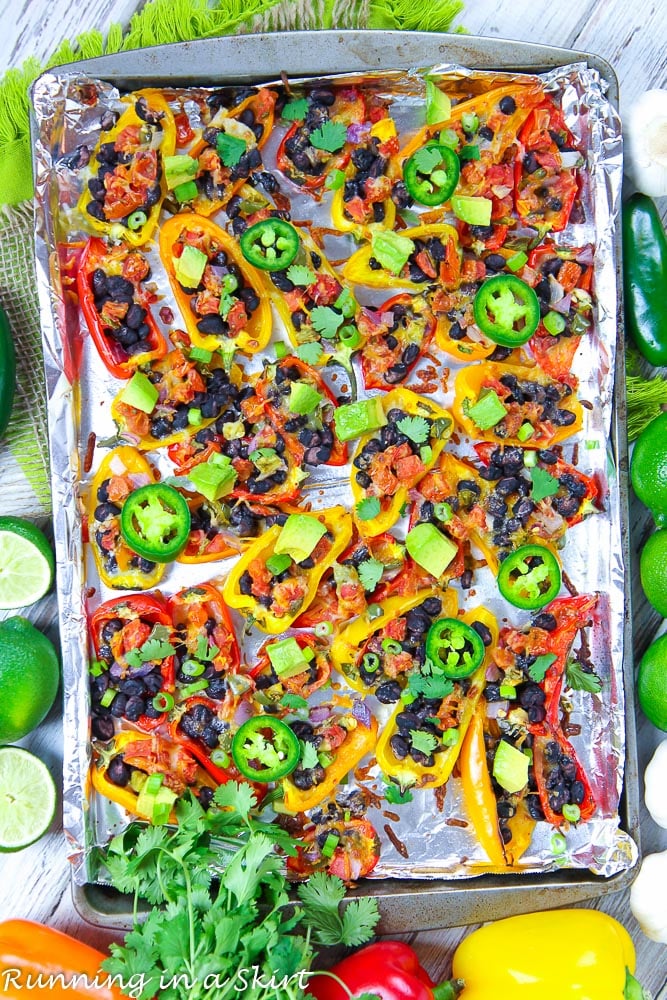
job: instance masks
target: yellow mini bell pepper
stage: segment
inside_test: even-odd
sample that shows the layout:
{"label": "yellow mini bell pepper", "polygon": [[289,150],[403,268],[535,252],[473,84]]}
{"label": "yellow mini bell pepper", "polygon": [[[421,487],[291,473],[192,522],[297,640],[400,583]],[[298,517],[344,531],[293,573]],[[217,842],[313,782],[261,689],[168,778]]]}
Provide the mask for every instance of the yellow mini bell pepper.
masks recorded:
{"label": "yellow mini bell pepper", "polygon": [[[320,580],[326,570],[350,542],[352,535],[352,521],[343,507],[338,506],[314,512],[308,516],[318,520],[326,527],[328,533],[320,540],[309,558],[315,564],[308,568],[300,566],[299,562],[292,560],[286,568],[274,573],[266,562],[276,555],[275,548],[283,528],[276,524],[247,549],[234,566],[224,586],[223,593],[226,604],[251,617],[253,622],[261,631],[272,634],[283,632],[291,626],[300,613],[306,609],[315,597]],[[322,555],[317,554],[326,538],[328,545]],[[279,580],[285,573],[289,574],[285,579]]]}
{"label": "yellow mini bell pepper", "polygon": [[453,961],[453,976],[465,984],[459,1000],[570,1000],[640,1000],[647,996],[633,976],[635,968],[635,950],[630,936],[623,926],[605,913],[586,909],[565,909],[518,915],[487,924],[466,937],[456,950]]}
{"label": "yellow mini bell pepper", "polygon": [[409,279],[409,265],[412,260],[424,270],[426,267],[433,268],[430,283],[456,287],[460,276],[461,256],[457,231],[451,226],[444,223],[436,223],[402,230],[399,235],[413,241],[417,240],[425,242],[436,238],[442,243],[445,253],[444,260],[435,262],[418,259],[423,251],[419,251],[416,247],[398,275],[382,267],[371,268],[369,262],[374,255],[372,242],[364,245],[349,258],[342,271],[343,277],[351,283],[372,288],[404,288],[423,291],[430,281],[414,282]]}
{"label": "yellow mini bell pepper", "polygon": [[[437,460],[453,430],[453,421],[449,412],[431,401],[404,388],[397,388],[381,396],[381,403],[385,415],[397,408],[412,417],[424,418],[429,422],[428,437],[424,439],[420,448],[394,463],[386,463],[386,469],[379,470],[370,488],[360,487],[357,477],[359,470],[354,462],[373,439],[381,439],[381,431],[367,434],[361,438],[353,459],[351,486],[355,507],[355,519],[358,530],[363,536],[372,537],[387,531],[399,519],[401,510],[408,497],[408,493],[433,466]],[[380,511],[374,518],[362,519],[356,510],[356,505],[364,499],[377,495],[381,507]],[[380,450],[371,464],[369,474],[373,480],[373,466],[379,466],[382,456],[386,455],[392,446]]]}
{"label": "yellow mini bell pepper", "polygon": [[[355,219],[353,211],[346,211],[345,192],[344,183],[335,191],[331,206],[331,218],[334,227],[341,232],[351,232],[358,238],[375,228],[393,229],[396,217],[396,206],[390,195],[391,188],[400,175],[397,166],[395,157],[389,154],[384,175],[367,179],[366,184],[367,197],[363,200],[359,197],[353,198],[351,202],[356,202],[357,214],[365,214],[365,220]],[[381,145],[385,143],[394,144],[397,149],[396,127],[393,119],[388,117],[379,120],[371,127],[370,138],[378,140]],[[345,182],[352,180],[358,175],[358,170],[351,158],[345,170]],[[380,203],[384,209],[382,222],[373,222],[373,203]],[[373,187],[376,191],[381,187],[389,189],[387,194],[381,201],[377,196],[373,197]],[[372,144],[371,151],[375,148]]]}
{"label": "yellow mini bell pepper", "polygon": [[376,757],[383,774],[396,780],[401,787],[434,788],[442,786],[447,782],[458,759],[462,744],[485,685],[485,673],[490,661],[491,651],[497,643],[499,631],[495,617],[485,607],[479,607],[459,616],[462,621],[471,626],[476,622],[480,622],[488,628],[493,639],[486,649],[483,661],[465,685],[460,682],[454,682],[454,688],[450,695],[443,699],[442,706],[447,705],[449,720],[454,716],[457,733],[456,742],[445,750],[435,755],[435,762],[432,768],[419,764],[409,756],[399,759],[391,748],[391,738],[399,732],[396,722],[396,716],[405,710],[405,705],[399,703],[383,730],[377,745]]}

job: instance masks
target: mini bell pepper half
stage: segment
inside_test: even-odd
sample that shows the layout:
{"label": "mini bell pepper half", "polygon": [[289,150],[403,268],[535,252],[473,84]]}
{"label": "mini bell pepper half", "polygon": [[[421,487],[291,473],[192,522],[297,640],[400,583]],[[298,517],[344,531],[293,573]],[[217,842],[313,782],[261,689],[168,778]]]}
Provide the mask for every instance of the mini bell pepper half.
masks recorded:
{"label": "mini bell pepper half", "polygon": [[243,353],[252,354],[264,349],[270,338],[272,325],[271,310],[256,272],[246,262],[234,239],[209,219],[190,213],[175,215],[162,225],[160,231],[160,255],[193,346],[203,351],[216,351],[223,346],[232,346]]}
{"label": "mini bell pepper half", "polygon": [[[435,339],[438,347],[447,354],[462,362],[468,362],[485,359],[496,350],[497,344],[481,330],[475,319],[473,308],[473,300],[487,275],[499,273],[487,268],[484,257],[478,258],[468,250],[463,250],[461,280],[458,287],[448,289],[440,288],[428,297],[436,319]],[[504,252],[495,252],[494,256],[494,265],[504,258]]]}
{"label": "mini bell pepper half", "polygon": [[[176,822],[172,807],[186,789],[190,789],[204,807],[209,804],[217,784],[183,747],[172,743],[158,735],[124,731],[116,735],[108,746],[95,748],[95,758],[91,767],[92,784],[98,793],[125,808],[128,812],[157,824]],[[155,791],[149,783],[150,776],[159,776],[153,779]]]}
{"label": "mini bell pepper half", "polygon": [[164,160],[175,152],[176,132],[173,115],[162,94],[155,90],[137,91],[123,102],[128,106],[111,130],[103,132],[88,166],[88,180],[79,200],[78,209],[88,229],[106,236],[118,236],[135,247],[145,245],[154,233],[166,191]]}
{"label": "mini bell pepper half", "polygon": [[343,176],[336,177],[339,185],[335,190],[331,205],[331,217],[334,228],[342,232],[350,232],[358,236],[375,227],[393,229],[396,216],[396,206],[391,197],[392,187],[398,176],[396,157],[399,148],[395,124],[391,118],[384,117],[377,120],[370,128],[369,137],[354,147]]}
{"label": "mini bell pepper half", "polygon": [[403,293],[389,299],[376,309],[363,308],[357,319],[359,330],[363,337],[360,358],[365,389],[387,389],[406,380],[421,356],[429,350],[436,326],[436,321],[426,296]]}
{"label": "mini bell pepper half", "polygon": [[584,166],[584,159],[576,147],[576,140],[566,125],[563,113],[549,97],[532,110],[520,131],[515,170],[515,193],[516,211],[524,222],[542,231],[561,232],[568,223],[579,189],[578,168]]}
{"label": "mini bell pepper half", "polygon": [[[342,779],[375,747],[378,727],[377,720],[368,712],[367,724],[361,722],[353,712],[331,706],[319,705],[309,714],[310,729],[301,738],[302,753],[296,769],[282,781],[283,797],[279,811],[294,815],[313,809],[334,794]],[[301,732],[300,722],[291,725]]]}
{"label": "mini bell pepper half", "polygon": [[221,594],[212,583],[203,583],[185,588],[169,598],[168,607],[175,630],[175,641],[179,663],[177,679],[184,687],[205,680],[208,686],[200,688],[211,698],[225,697],[224,681],[227,676],[238,671],[240,663],[240,651],[229,612]]}
{"label": "mini bell pepper half", "polygon": [[189,540],[176,561],[190,564],[217,561],[237,553],[247,547],[264,529],[267,524],[267,518],[276,518],[276,509],[257,504],[240,502],[230,506],[226,501],[210,501],[199,495],[185,494],[190,508],[191,516],[191,527]]}
{"label": "mini bell pepper half", "polygon": [[440,285],[451,289],[458,285],[461,268],[461,259],[457,231],[451,226],[442,222],[401,230],[400,234],[387,231],[377,231],[372,234],[370,242],[365,244],[350,257],[342,269],[343,278],[352,284],[379,289],[399,287],[423,292],[429,285]]}
{"label": "mini bell pepper half", "polygon": [[98,606],[90,617],[90,629],[96,660],[91,670],[92,724],[93,735],[101,739],[109,739],[113,733],[113,719],[125,719],[143,730],[154,730],[164,721],[175,691],[175,671],[172,621],[167,607],[159,592],[112,599]]}
{"label": "mini bell pepper half", "polygon": [[397,701],[411,674],[417,673],[425,658],[424,646],[428,629],[433,621],[441,617],[456,617],[457,601],[455,591],[448,590],[443,593],[432,589],[423,589],[410,596],[390,596],[375,607],[380,613],[373,616],[366,614],[359,617],[334,639],[331,651],[332,664],[345,678],[350,687],[365,694],[380,692],[383,700],[389,704]]}
{"label": "mini bell pepper half", "polygon": [[351,486],[355,507],[355,522],[360,533],[365,536],[373,536],[387,531],[399,518],[409,492],[435,464],[453,430],[453,421],[448,411],[404,388],[397,388],[375,399],[383,414],[383,424],[378,430],[365,434],[361,437],[353,458]]}
{"label": "mini bell pepper half", "polygon": [[[254,703],[261,706],[267,706],[274,710],[291,711],[280,703],[287,693],[305,699],[328,682],[331,672],[328,642],[312,633],[301,633],[282,640],[269,640],[262,645],[253,658],[254,662],[248,673],[255,684],[251,696]],[[280,648],[285,643],[292,646],[293,656],[296,652],[292,640],[304,654],[300,664],[298,659],[291,663],[286,659],[284,663],[276,661],[275,668],[271,658],[277,645]]]}
{"label": "mini bell pepper half", "polygon": [[128,546],[121,535],[120,522],[123,505],[133,491],[156,480],[155,470],[140,452],[130,446],[121,446],[108,453],[103,460],[91,483],[88,498],[88,538],[100,577],[105,584],[113,589],[146,590],[157,585],[165,572],[165,564],[144,559]]}
{"label": "mini bell pepper half", "polygon": [[234,764],[231,755],[231,744],[235,729],[234,718],[239,707],[240,699],[227,685],[224,698],[214,700],[205,696],[205,690],[201,694],[194,694],[178,704],[170,713],[168,727],[169,738],[188,752],[219,785],[232,780],[245,780]]}
{"label": "mini bell pepper half", "polygon": [[[400,703],[383,729],[376,750],[376,759],[384,775],[398,783],[401,788],[438,788],[447,782],[458,759],[462,744],[484,687],[486,670],[491,661],[491,651],[498,641],[498,626],[495,618],[484,606],[471,610],[456,619],[474,632],[480,646],[480,661],[471,676],[457,680],[448,678],[440,672],[438,663],[422,685],[425,690],[409,703]],[[433,661],[427,638],[426,655]]]}
{"label": "mini bell pepper half", "polygon": [[297,854],[287,859],[287,869],[290,874],[304,878],[316,871],[324,871],[347,882],[354,881],[367,876],[372,872],[380,858],[380,842],[376,829],[369,820],[361,818],[336,818],[318,824],[302,835],[296,843]]}
{"label": "mini bell pepper half", "polygon": [[314,598],[320,581],[324,573],[349,543],[352,533],[352,522],[343,507],[334,507],[307,514],[291,514],[284,525],[274,525],[244,553],[234,566],[224,586],[223,594],[227,605],[250,617],[260,630],[274,634],[284,631],[292,625],[300,612],[306,609]]}
{"label": "mini bell pepper half", "polygon": [[567,439],[583,427],[583,408],[568,384],[549,377],[538,369],[485,362],[460,370],[456,377],[453,413],[461,429],[473,439],[542,449]]}
{"label": "mini bell pepper half", "polygon": [[117,378],[128,379],[141,365],[164,356],[167,352],[167,347],[150,309],[151,295],[143,283],[150,273],[148,261],[138,250],[128,248],[124,243],[109,247],[101,238],[90,238],[82,254],[77,277],[77,289],[81,308],[89,331],[102,361],[109,372]]}

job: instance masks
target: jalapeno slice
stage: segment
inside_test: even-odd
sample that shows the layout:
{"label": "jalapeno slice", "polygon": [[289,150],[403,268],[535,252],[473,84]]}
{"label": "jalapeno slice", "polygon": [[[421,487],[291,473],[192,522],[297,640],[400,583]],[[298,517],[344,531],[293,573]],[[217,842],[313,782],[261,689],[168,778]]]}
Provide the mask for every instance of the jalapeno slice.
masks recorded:
{"label": "jalapeno slice", "polygon": [[459,158],[453,150],[445,146],[431,143],[418,150],[406,161],[403,172],[403,179],[409,193],[414,200],[426,206],[435,206],[443,204],[451,197],[459,180],[460,170]]}
{"label": "jalapeno slice", "polygon": [[474,299],[473,308],[475,322],[481,331],[498,345],[512,348],[526,343],[537,329],[540,319],[540,310],[539,301],[535,292],[531,287],[515,275],[499,274],[485,280],[479,289]]}
{"label": "jalapeno slice", "polygon": [[453,680],[466,678],[475,672],[484,660],[485,650],[482,638],[472,627],[457,619],[451,618],[443,618],[432,624],[427,635],[425,648],[427,657],[444,676]]}
{"label": "jalapeno slice", "polygon": [[246,260],[258,269],[268,271],[276,271],[284,269],[293,262],[298,252],[300,243],[298,232],[289,222],[276,218],[270,218],[254,224],[244,231],[240,238],[240,248]]}
{"label": "jalapeno slice", "polygon": [[121,534],[128,546],[141,557],[154,562],[168,562],[175,559],[187,543],[191,525],[190,512],[186,501],[182,495],[168,485],[158,483],[144,486],[131,493],[123,505],[120,520]]}
{"label": "jalapeno slice", "polygon": [[262,783],[277,781],[291,773],[297,767],[301,750],[298,738],[289,726],[278,719],[268,716],[256,716],[243,723],[233,738],[231,750],[234,762],[240,773],[253,781]]}
{"label": "jalapeno slice", "polygon": [[557,596],[561,586],[561,570],[557,559],[550,549],[540,545],[524,545],[508,555],[501,563],[497,579],[500,592],[504,598],[516,607],[527,610],[539,609],[549,603]]}

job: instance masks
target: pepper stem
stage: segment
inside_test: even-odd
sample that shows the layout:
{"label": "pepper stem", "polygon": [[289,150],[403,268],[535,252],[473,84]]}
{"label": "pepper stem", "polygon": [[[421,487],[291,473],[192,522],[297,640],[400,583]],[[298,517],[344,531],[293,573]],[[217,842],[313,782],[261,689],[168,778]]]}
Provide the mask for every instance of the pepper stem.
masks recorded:
{"label": "pepper stem", "polygon": [[[349,1000],[355,1000],[356,994],[353,994],[345,982],[333,972],[326,970],[315,970],[306,974],[310,977],[323,976],[331,979],[337,983],[339,987],[343,990]],[[372,994],[364,993],[364,1000],[382,1000],[377,994]]]}
{"label": "pepper stem", "polygon": [[[443,982],[435,987],[432,990],[433,1000],[455,1000],[463,990],[465,985],[464,980],[458,979]],[[628,999],[633,1000],[633,998]]]}
{"label": "pepper stem", "polygon": [[630,972],[626,966],[626,980],[624,990],[624,996],[625,1000],[652,1000],[652,996],[638,981]]}

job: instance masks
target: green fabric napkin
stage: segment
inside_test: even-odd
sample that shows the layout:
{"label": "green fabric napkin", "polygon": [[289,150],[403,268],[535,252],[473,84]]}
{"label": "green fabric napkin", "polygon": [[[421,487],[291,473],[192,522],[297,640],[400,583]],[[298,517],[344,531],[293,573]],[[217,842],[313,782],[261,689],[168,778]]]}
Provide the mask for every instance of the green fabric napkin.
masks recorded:
{"label": "green fabric napkin", "polygon": [[34,281],[32,182],[28,88],[43,69],[78,60],[153,45],[238,33],[270,31],[360,28],[448,31],[463,7],[463,0],[431,0],[420,5],[411,0],[218,0],[211,5],[207,0],[150,0],[131,20],[127,30],[114,24],[105,38],[94,30],[78,37],[74,42],[64,41],[45,68],[34,59],[28,59],[22,68],[9,70],[0,84],[0,302],[7,312],[15,340],[17,356],[17,398],[5,442],[29,483],[21,513],[34,516],[50,513],[46,408],[43,381],[43,360],[38,307]]}

